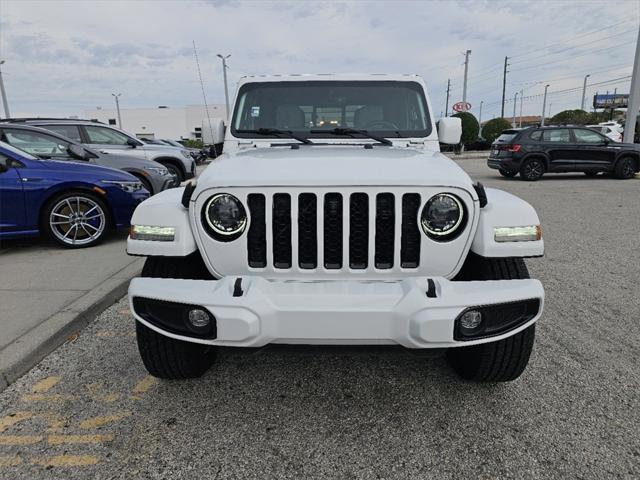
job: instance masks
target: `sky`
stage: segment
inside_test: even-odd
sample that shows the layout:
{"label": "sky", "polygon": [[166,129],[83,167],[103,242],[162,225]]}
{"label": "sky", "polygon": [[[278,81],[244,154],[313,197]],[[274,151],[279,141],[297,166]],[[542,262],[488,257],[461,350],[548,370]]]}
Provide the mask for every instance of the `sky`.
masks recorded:
{"label": "sky", "polygon": [[427,82],[435,117],[445,110],[447,79],[452,79],[450,105],[462,100],[464,51],[470,50],[467,98],[477,118],[481,101],[483,121],[500,115],[504,58],[510,56],[507,76],[505,117],[513,115],[514,93],[523,91],[523,115],[540,115],[542,108],[542,92],[548,83],[547,113],[580,107],[584,75],[589,74],[587,99],[597,92],[628,93],[640,18],[640,0],[576,1],[569,0],[507,1],[326,1],[238,2],[214,0],[184,1],[89,0],[63,1],[0,0],[0,58],[6,62],[1,67],[12,116],[55,116],[82,115],[85,109],[114,107],[112,93],[121,93],[121,108],[194,105],[204,103],[194,56],[193,41],[197,48],[208,103],[224,104],[222,69],[217,53],[230,54],[228,72],[231,95],[240,76],[276,73],[417,73]]}

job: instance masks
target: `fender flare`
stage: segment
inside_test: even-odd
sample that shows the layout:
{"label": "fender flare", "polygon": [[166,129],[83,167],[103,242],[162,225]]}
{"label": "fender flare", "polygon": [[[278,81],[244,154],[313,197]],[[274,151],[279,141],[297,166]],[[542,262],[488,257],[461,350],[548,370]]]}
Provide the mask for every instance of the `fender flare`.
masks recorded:
{"label": "fender flare", "polygon": [[471,246],[471,251],[483,257],[535,257],[544,255],[544,243],[542,239],[535,241],[507,242],[496,242],[494,238],[494,227],[513,227],[539,225],[540,221],[535,209],[528,203],[516,196],[501,190],[490,188],[486,188],[488,202],[486,206],[480,210],[479,222]]}
{"label": "fender flare", "polygon": [[527,154],[521,159],[521,164],[530,158],[537,157],[541,157],[544,161],[545,167],[545,171],[549,171],[550,161],[550,160],[547,154],[542,152],[532,152]]}

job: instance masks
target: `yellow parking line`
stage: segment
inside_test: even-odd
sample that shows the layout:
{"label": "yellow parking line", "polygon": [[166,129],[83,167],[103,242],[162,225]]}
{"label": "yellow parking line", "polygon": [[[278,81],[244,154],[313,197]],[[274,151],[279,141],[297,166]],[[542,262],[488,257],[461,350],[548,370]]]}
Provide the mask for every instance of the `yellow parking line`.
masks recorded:
{"label": "yellow parking line", "polygon": [[37,443],[43,439],[43,436],[27,435],[2,435],[0,438],[0,445],[6,446],[21,445],[29,445]]}
{"label": "yellow parking line", "polygon": [[20,411],[12,415],[8,415],[0,419],[0,433],[5,431],[9,427],[29,418],[31,418],[34,414],[31,412],[24,411]]}
{"label": "yellow parking line", "polygon": [[140,399],[140,395],[144,394],[149,391],[152,386],[156,384],[157,379],[149,375],[138,382],[133,389],[133,395],[129,398],[136,399],[134,400]]}
{"label": "yellow parking line", "polygon": [[0,467],[8,467],[15,466],[19,465],[22,461],[21,457],[13,455],[11,456],[0,456]]}
{"label": "yellow parking line", "polygon": [[48,440],[49,445],[72,444],[89,444],[107,442],[114,440],[114,434],[105,434],[101,435],[93,434],[88,435],[49,435]]}
{"label": "yellow parking line", "polygon": [[55,467],[62,466],[66,467],[83,466],[95,465],[95,464],[99,463],[99,457],[91,455],[59,455],[57,456],[37,458],[33,460],[33,463],[39,465],[49,467]]}
{"label": "yellow parking line", "polygon": [[22,397],[22,401],[29,402],[58,402],[75,399],[76,397],[72,395],[50,394],[52,395],[34,394],[27,394]]}
{"label": "yellow parking line", "polygon": [[111,423],[119,421],[131,415],[131,412],[123,412],[115,414],[95,417],[83,420],[80,424],[80,428],[87,429],[97,428],[105,425]]}
{"label": "yellow parking line", "polygon": [[32,392],[37,394],[46,393],[63,378],[59,376],[50,376],[40,381],[33,386],[31,390]]}

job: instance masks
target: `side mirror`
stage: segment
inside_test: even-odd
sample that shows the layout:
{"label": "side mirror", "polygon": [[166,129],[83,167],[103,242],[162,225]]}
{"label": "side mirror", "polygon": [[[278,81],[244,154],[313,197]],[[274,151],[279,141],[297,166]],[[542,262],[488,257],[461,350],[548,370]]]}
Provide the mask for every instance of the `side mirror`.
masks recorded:
{"label": "side mirror", "polygon": [[139,146],[139,144],[136,140],[129,138],[127,141],[127,145],[132,146],[130,147],[135,148]]}
{"label": "side mirror", "polygon": [[86,150],[82,147],[78,145],[74,144],[70,144],[68,148],[67,149],[67,153],[72,157],[79,160],[87,160],[88,156]]}
{"label": "side mirror", "polygon": [[8,167],[4,163],[0,162],[0,173],[4,173],[4,172],[8,171]]}
{"label": "side mirror", "polygon": [[460,142],[462,131],[461,119],[456,117],[446,117],[441,119],[440,119],[437,125],[438,135],[439,142],[446,144],[457,144]]}

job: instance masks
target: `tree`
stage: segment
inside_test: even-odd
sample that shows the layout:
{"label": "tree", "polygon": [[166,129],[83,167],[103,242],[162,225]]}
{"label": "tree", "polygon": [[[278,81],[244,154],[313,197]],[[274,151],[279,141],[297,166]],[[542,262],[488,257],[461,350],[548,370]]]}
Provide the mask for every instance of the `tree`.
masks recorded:
{"label": "tree", "polygon": [[592,123],[597,123],[597,119],[596,116],[585,111],[580,109],[573,110],[568,110],[562,111],[558,113],[551,118],[549,122],[551,124],[560,124],[583,125],[588,125]]}
{"label": "tree", "polygon": [[503,118],[496,118],[486,122],[482,129],[482,136],[487,142],[492,143],[496,140],[501,133],[505,130],[512,129],[512,124]]}
{"label": "tree", "polygon": [[452,116],[461,118],[462,128],[462,134],[460,142],[461,146],[467,144],[474,142],[478,139],[479,129],[479,124],[475,116],[470,113],[466,112],[460,112]]}

